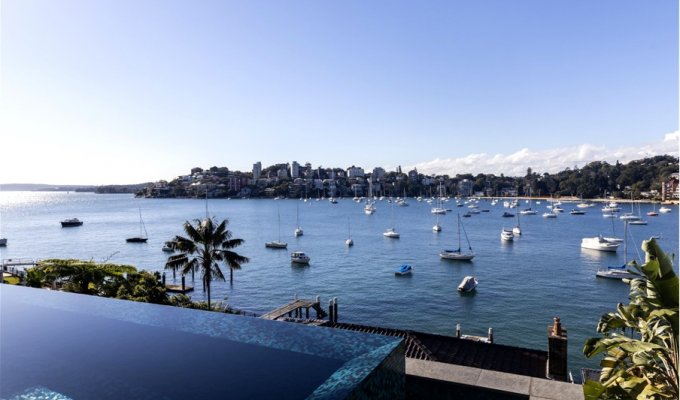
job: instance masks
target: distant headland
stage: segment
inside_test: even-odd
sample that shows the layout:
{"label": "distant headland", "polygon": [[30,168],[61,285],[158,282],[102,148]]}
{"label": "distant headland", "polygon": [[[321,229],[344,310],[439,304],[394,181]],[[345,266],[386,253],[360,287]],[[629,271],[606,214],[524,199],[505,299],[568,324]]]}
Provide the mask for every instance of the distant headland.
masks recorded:
{"label": "distant headland", "polygon": [[525,176],[517,177],[489,174],[424,175],[416,170],[404,171],[398,166],[394,172],[378,167],[369,172],[360,167],[336,168],[314,167],[308,163],[303,165],[295,161],[290,163],[276,164],[263,168],[260,162],[254,163],[251,172],[233,171],[226,167],[192,168],[188,175],[181,175],[169,181],[161,180],[147,185],[135,193],[139,197],[162,198],[300,198],[390,196],[455,196],[468,197],[545,196],[591,198],[613,198],[669,201],[678,200],[678,158],[666,155],[632,161],[626,164],[617,162],[613,165],[602,161],[592,162],[580,168],[567,169],[554,174],[544,173],[540,174],[528,168]]}

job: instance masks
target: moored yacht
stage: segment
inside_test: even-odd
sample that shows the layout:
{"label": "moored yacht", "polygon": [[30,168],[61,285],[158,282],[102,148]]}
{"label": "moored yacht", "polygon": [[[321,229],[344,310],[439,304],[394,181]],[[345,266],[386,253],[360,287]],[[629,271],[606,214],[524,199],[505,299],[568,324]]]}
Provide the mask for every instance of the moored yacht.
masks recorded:
{"label": "moored yacht", "polygon": [[514,235],[512,230],[502,229],[501,234],[500,236],[502,241],[506,241],[510,242],[514,240]]}
{"label": "moored yacht", "polygon": [[390,238],[400,238],[400,234],[394,229],[396,228],[390,227],[392,228],[388,228],[383,234],[383,236]]}
{"label": "moored yacht", "polygon": [[83,221],[82,221],[77,218],[73,218],[69,219],[63,220],[60,222],[62,227],[75,227],[83,225]]}
{"label": "moored yacht", "polygon": [[305,254],[304,252],[300,251],[295,251],[291,253],[291,261],[292,263],[301,264],[305,264],[303,265],[309,264],[310,260],[310,257]]}
{"label": "moored yacht", "polygon": [[581,244],[581,248],[600,251],[616,252],[620,244],[608,241],[601,236],[593,237],[583,238]]}

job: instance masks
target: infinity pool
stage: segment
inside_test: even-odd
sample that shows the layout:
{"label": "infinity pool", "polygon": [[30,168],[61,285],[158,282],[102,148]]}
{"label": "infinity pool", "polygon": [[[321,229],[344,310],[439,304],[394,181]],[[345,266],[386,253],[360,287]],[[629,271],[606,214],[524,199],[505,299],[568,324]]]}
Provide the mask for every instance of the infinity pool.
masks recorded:
{"label": "infinity pool", "polygon": [[288,398],[293,399],[316,398],[331,399],[365,395],[389,398],[403,396],[403,344],[393,338],[260,319],[27,288],[0,285],[0,397],[4,399],[44,398],[57,399],[135,399]]}

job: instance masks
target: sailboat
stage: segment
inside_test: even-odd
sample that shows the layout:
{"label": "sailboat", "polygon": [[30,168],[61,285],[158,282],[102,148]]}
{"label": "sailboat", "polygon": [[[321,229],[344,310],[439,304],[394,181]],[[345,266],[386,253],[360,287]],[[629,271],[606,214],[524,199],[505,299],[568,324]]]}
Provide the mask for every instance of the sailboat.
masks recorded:
{"label": "sailboat", "polygon": [[364,213],[367,215],[372,215],[376,210],[374,203],[375,203],[373,193],[372,179],[373,178],[369,179],[369,195],[366,200],[366,204],[364,207]]}
{"label": "sailboat", "polygon": [[[465,231],[461,224],[460,217],[459,213],[457,217],[458,223],[458,249],[454,250],[449,250],[445,249],[440,252],[440,258],[446,259],[468,261],[473,259],[475,255],[471,247],[469,240]],[[465,235],[468,246],[468,250],[464,252],[461,248],[461,226]]]}
{"label": "sailboat", "polygon": [[294,231],[294,235],[295,237],[302,236],[304,232],[300,226],[299,221],[299,203],[297,203],[296,216],[296,228]]}
{"label": "sailboat", "polygon": [[351,236],[350,224],[350,220],[348,216],[348,238],[345,242],[345,244],[349,247],[353,246],[354,243]]}
{"label": "sailboat", "polygon": [[638,204],[638,214],[637,219],[629,221],[630,223],[630,225],[647,225],[647,221],[642,219],[641,214],[641,209],[639,201]]}
{"label": "sailboat", "polygon": [[391,212],[392,218],[392,226],[386,230],[383,234],[383,236],[390,238],[400,238],[400,234],[395,230],[394,225],[394,203],[392,203],[392,208]]}
{"label": "sailboat", "polygon": [[433,231],[435,232],[439,232],[443,229],[442,228],[439,222],[439,214],[435,214],[437,215],[436,219],[436,223],[435,224],[432,228]]}
{"label": "sailboat", "polygon": [[277,213],[278,219],[278,240],[271,241],[265,243],[265,247],[268,248],[279,249],[283,249],[287,248],[287,243],[281,241],[280,226],[280,213],[281,212]]}
{"label": "sailboat", "polygon": [[520,213],[516,214],[517,218],[517,225],[514,227],[513,227],[512,231],[514,235],[521,235],[522,233],[520,226],[519,218],[519,214]]}
{"label": "sailboat", "polygon": [[613,279],[622,279],[626,278],[630,279],[638,277],[634,274],[628,272],[626,268],[628,263],[627,258],[627,243],[628,227],[629,221],[624,221],[624,252],[624,261],[623,265],[614,267],[609,267],[606,269],[601,269],[596,272],[597,277]]}
{"label": "sailboat", "polygon": [[[138,236],[131,237],[126,239],[126,242],[131,243],[146,243],[148,239],[148,235],[143,221],[141,211],[141,207],[139,208],[140,226],[140,235]],[[142,233],[143,230],[143,235]]]}
{"label": "sailboat", "polygon": [[646,213],[647,216],[654,216],[654,217],[659,215],[656,211],[656,203],[652,202],[653,208],[653,210]]}
{"label": "sailboat", "polygon": [[432,214],[446,214],[446,209],[442,207],[442,192],[441,183],[440,181],[439,188],[439,195],[437,199],[437,206],[432,208],[431,211]]}
{"label": "sailboat", "polygon": [[624,239],[619,239],[621,238],[616,237],[615,220],[613,219],[611,219],[612,223],[612,237],[602,237],[607,241],[613,243],[619,243],[623,242]]}

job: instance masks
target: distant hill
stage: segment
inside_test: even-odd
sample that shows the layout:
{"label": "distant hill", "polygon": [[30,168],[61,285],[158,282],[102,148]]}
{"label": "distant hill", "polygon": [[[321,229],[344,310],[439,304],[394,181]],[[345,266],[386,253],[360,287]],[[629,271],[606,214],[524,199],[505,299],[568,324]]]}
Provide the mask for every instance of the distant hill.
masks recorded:
{"label": "distant hill", "polygon": [[148,183],[144,183],[124,185],[62,185],[46,184],[24,183],[11,183],[7,184],[0,184],[0,191],[67,191],[84,192],[107,193],[135,193],[148,185]]}

